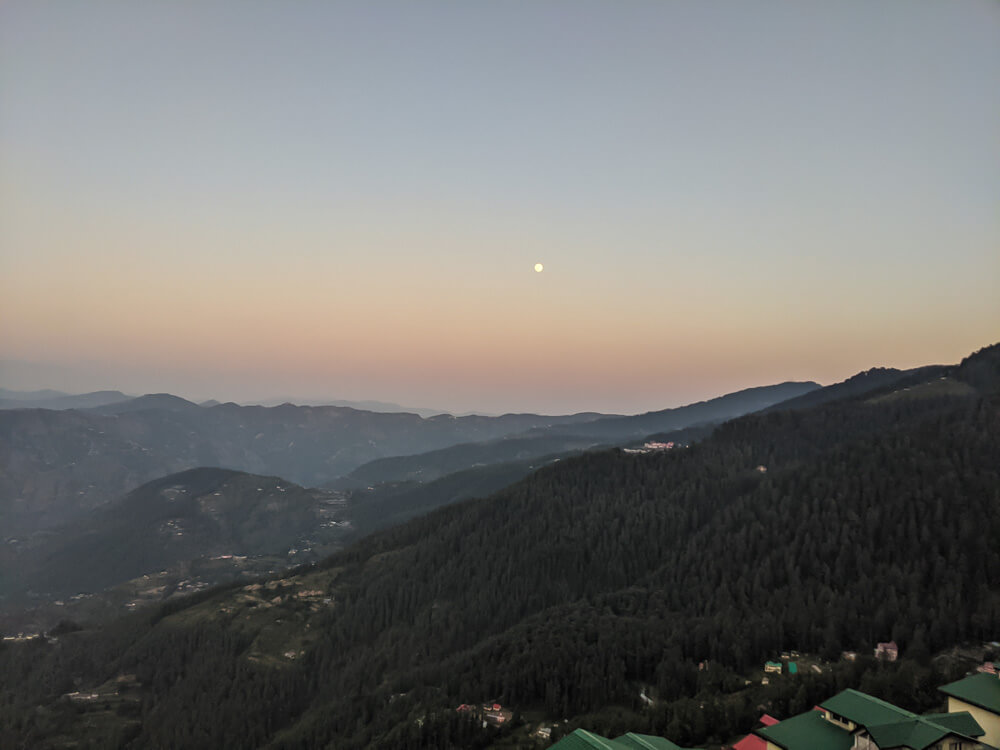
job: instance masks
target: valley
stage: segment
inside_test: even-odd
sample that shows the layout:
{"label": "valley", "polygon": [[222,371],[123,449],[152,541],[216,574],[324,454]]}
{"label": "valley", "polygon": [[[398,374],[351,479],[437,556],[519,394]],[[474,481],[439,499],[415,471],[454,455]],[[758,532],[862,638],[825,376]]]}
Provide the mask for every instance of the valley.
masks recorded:
{"label": "valley", "polygon": [[[7,428],[7,441],[0,440],[0,464],[8,470],[0,484],[5,534],[0,549],[0,622],[5,632],[42,632],[65,618],[93,619],[232,580],[270,573],[319,559],[366,534],[459,500],[490,495],[546,464],[602,446],[594,437],[560,435],[574,425],[604,424],[601,415],[461,417],[366,413],[338,407],[239,407],[234,404],[200,406],[171,395],[161,394],[120,400],[87,410],[0,409],[0,430]],[[646,427],[688,424],[723,415],[736,415],[817,388],[810,383],[760,388],[685,407],[634,417],[612,417],[614,429],[594,428],[629,444]],[[399,450],[417,439],[431,451],[368,461],[319,489],[307,489],[284,478],[246,473],[240,466],[298,467],[289,474],[324,479],[347,451]],[[108,494],[147,475],[184,466],[199,457],[236,467],[228,469],[199,468],[173,471],[109,500]],[[502,437],[433,449],[436,442],[495,435]],[[143,587],[141,576],[154,576],[161,584]],[[377,430],[382,442],[364,440]],[[252,432],[252,449],[240,447]]]}

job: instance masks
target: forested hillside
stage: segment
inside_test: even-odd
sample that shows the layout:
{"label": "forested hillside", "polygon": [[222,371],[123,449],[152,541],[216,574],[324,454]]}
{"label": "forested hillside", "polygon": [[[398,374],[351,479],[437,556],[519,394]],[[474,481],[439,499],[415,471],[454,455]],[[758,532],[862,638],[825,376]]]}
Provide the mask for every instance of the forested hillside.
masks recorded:
{"label": "forested hillside", "polygon": [[812,382],[789,382],[776,385],[748,389],[694,404],[631,416],[600,416],[588,421],[580,420],[533,428],[526,434],[485,442],[467,443],[419,454],[388,457],[368,462],[349,473],[345,479],[367,484],[408,480],[427,482],[451,473],[482,465],[496,464],[580,451],[603,444],[609,446],[643,439],[655,433],[674,432],[702,425],[709,425],[779,404],[792,403],[811,394],[827,391]]}
{"label": "forested hillside", "polygon": [[947,366],[929,366],[908,370],[901,370],[890,368],[873,368],[859,373],[841,382],[815,390],[768,407],[767,411],[810,408],[835,401],[864,395],[879,389],[894,388],[899,384],[904,387],[909,383],[926,382],[948,371]]}
{"label": "forested hillside", "polygon": [[446,505],[470,498],[484,498],[522,479],[540,467],[563,459],[563,456],[553,455],[522,460],[491,464],[455,472],[428,482],[402,482],[384,483],[376,487],[351,492],[348,511],[352,527],[361,535],[392,526]]}
{"label": "forested hillside", "polygon": [[364,464],[343,478],[363,485],[372,485],[385,482],[414,481],[426,482],[473,467],[527,460],[543,456],[582,451],[597,446],[592,438],[549,436],[535,437],[511,437],[483,443],[465,443],[447,448],[418,454],[383,458]]}
{"label": "forested hillside", "polygon": [[[331,551],[348,532],[330,521],[343,521],[343,497],[335,492],[303,488],[277,477],[266,477],[222,469],[202,468],[169,475],[142,486],[79,523],[59,527],[30,538],[8,540],[0,554],[0,570],[17,574],[0,575],[0,596],[15,601],[30,590],[51,598],[85,592],[96,592],[144,574],[152,574],[185,562],[217,556],[275,556],[285,559],[289,549],[317,548]],[[305,559],[317,559],[323,555],[309,555]]]}
{"label": "forested hillside", "polygon": [[[438,746],[469,746],[488,741],[454,716],[460,702],[492,700],[562,719],[619,706],[636,708],[639,689],[649,689],[659,703],[645,727],[691,745],[726,735],[743,716],[718,702],[723,690],[738,697],[743,685],[700,679],[696,665],[705,658],[732,677],[788,648],[828,656],[891,638],[916,657],[965,641],[994,639],[1000,623],[1000,407],[1000,347],[994,346],[922,384],[805,408],[748,416],[727,423],[690,448],[652,454],[592,453],[549,466],[485,501],[466,501],[377,534],[315,566],[260,588],[234,588],[116,623],[103,631],[70,633],[55,643],[18,644],[0,652],[0,721],[5,745],[37,747],[85,729],[97,747],[164,748],[342,748],[419,746],[433,728]],[[136,674],[138,697],[105,722],[57,698],[61,693],[98,686],[120,675]],[[913,672],[909,679],[925,684],[927,674]],[[715,711],[707,722],[698,701]],[[798,702],[811,700],[805,681]]]}

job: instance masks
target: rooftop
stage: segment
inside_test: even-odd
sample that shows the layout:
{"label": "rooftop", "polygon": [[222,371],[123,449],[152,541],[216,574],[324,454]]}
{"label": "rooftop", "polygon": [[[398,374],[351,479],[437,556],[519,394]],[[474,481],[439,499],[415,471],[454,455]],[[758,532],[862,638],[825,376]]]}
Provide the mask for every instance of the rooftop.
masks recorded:
{"label": "rooftop", "polygon": [[986,673],[978,673],[957,681],[950,683],[939,688],[945,694],[994,713],[1000,713],[1000,680],[997,676]]}
{"label": "rooftop", "polygon": [[624,747],[634,750],[685,750],[669,740],[661,737],[632,733],[628,733],[620,737],[616,738],[615,742]]}
{"label": "rooftop", "polygon": [[551,746],[551,750],[624,750],[624,746],[612,740],[605,738],[582,729],[577,729]]}
{"label": "rooftop", "polygon": [[733,750],[766,750],[767,743],[766,743],[765,739],[754,734],[749,734],[737,742],[733,746]]}
{"label": "rooftop", "polygon": [[821,712],[813,710],[790,718],[773,725],[755,730],[756,734],[786,750],[849,750],[854,744],[851,733],[827,721]]}
{"label": "rooftop", "polygon": [[840,715],[857,724],[868,727],[908,719],[916,715],[911,713],[879,699],[852,689],[846,689],[829,699],[821,703],[820,707]]}
{"label": "rooftop", "polygon": [[[848,688],[822,703],[820,707],[865,728],[875,742],[882,748],[908,748],[922,750],[950,735],[957,735],[967,739],[983,736],[983,730],[969,713],[917,715],[874,697]],[[765,728],[756,730],[756,734],[787,750],[845,750],[853,744],[853,734],[840,726],[828,721],[818,711],[812,711]]]}
{"label": "rooftop", "polygon": [[551,746],[550,750],[686,750],[670,741],[661,737],[631,733],[626,734],[614,739],[609,739],[582,729],[578,729]]}
{"label": "rooftop", "polygon": [[878,746],[884,748],[911,748],[915,750],[921,750],[932,745],[953,732],[939,724],[915,718],[887,724],[867,727],[869,733]]}

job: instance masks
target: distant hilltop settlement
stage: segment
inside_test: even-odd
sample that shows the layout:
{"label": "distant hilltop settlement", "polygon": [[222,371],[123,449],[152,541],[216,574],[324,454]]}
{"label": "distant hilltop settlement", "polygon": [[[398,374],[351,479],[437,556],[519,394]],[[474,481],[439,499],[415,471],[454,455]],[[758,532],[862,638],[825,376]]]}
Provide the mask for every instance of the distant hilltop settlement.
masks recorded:
{"label": "distant hilltop settlement", "polygon": [[640,448],[624,448],[623,452],[631,454],[642,454],[654,452],[659,452],[671,450],[675,448],[675,444],[673,441],[667,442],[661,442],[651,441],[646,443]]}
{"label": "distant hilltop settlement", "polygon": [[498,703],[487,703],[480,705],[461,704],[456,710],[460,713],[469,713],[481,719],[483,728],[490,725],[495,726],[500,726],[510,721],[513,717],[513,711],[504,708]]}

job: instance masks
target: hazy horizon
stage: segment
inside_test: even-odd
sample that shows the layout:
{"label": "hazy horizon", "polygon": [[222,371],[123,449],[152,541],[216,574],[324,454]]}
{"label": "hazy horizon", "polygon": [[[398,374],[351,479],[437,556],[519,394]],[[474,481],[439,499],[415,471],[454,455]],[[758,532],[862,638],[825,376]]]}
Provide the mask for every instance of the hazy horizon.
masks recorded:
{"label": "hazy horizon", "polygon": [[[686,395],[665,393],[660,401],[647,403],[629,399],[629,394],[614,393],[604,402],[608,408],[580,405],[577,401],[552,399],[532,402],[535,406],[521,406],[508,399],[490,401],[485,398],[479,405],[472,404],[420,403],[384,395],[347,395],[324,392],[319,388],[313,392],[249,387],[232,382],[214,385],[224,392],[207,391],[176,381],[174,388],[166,380],[150,377],[127,380],[135,387],[122,387],[107,384],[98,365],[91,370],[47,364],[0,360],[0,387],[16,391],[53,390],[75,395],[97,391],[119,391],[131,396],[159,393],[169,393],[197,403],[210,400],[229,401],[246,404],[270,404],[286,401],[303,404],[331,401],[367,402],[394,405],[413,410],[458,414],[473,413],[487,415],[510,413],[566,414],[585,412],[599,412],[609,414],[635,414],[682,406],[750,388],[772,385],[790,381],[814,381],[825,387],[873,367],[893,367],[900,369],[939,364],[956,364],[974,350],[969,350],[954,358],[897,365],[877,363],[861,367],[829,380],[822,380],[812,377],[778,378],[774,380],[722,386],[722,390],[693,390]],[[121,374],[109,373],[108,378],[122,380]],[[143,387],[144,383],[166,387]],[[559,403],[567,403],[567,408],[557,408]],[[489,403],[497,404],[496,408],[490,408]],[[615,404],[626,406],[613,409]]]}
{"label": "hazy horizon", "polygon": [[644,412],[786,380],[839,381],[863,369],[949,363],[1000,339],[1000,24],[1000,5],[991,1],[687,2],[320,3],[78,4],[13,1],[0,5],[0,360],[0,386],[172,393],[197,400],[292,397],[382,401],[460,412]]}

